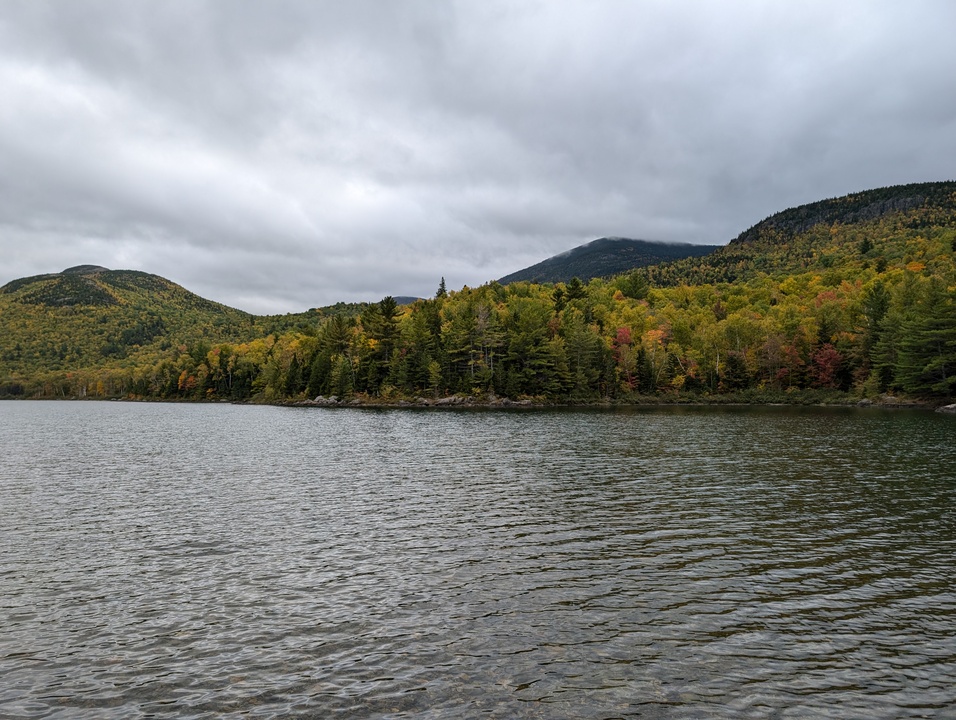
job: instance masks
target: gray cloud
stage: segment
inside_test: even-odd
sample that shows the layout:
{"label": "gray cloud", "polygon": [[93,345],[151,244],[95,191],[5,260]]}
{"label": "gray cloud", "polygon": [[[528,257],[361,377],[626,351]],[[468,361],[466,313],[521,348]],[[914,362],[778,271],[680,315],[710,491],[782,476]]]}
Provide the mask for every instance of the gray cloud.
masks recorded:
{"label": "gray cloud", "polygon": [[947,33],[956,25],[956,7],[947,1],[783,4],[756,2],[388,2],[96,1],[50,2],[6,2],[0,20],[0,282],[82,263],[142,269],[168,277],[207,297],[255,312],[286,312],[342,300],[375,300],[386,294],[430,295],[443,275],[451,288],[480,284],[602,235],[721,244],[774,211],[813,200],[883,185],[952,178],[956,144],[956,51]]}

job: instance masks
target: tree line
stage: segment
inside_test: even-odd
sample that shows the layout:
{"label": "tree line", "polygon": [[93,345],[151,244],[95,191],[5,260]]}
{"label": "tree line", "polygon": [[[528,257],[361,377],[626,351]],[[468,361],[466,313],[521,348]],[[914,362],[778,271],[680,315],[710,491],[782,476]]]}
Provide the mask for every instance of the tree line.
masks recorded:
{"label": "tree line", "polygon": [[956,291],[954,279],[926,273],[920,263],[832,283],[816,272],[775,279],[765,276],[744,283],[652,288],[639,273],[585,283],[487,285],[448,292],[400,308],[389,296],[355,316],[335,315],[315,326],[237,343],[198,342],[173,348],[152,362],[39,376],[23,392],[46,396],[126,396],[168,399],[290,400],[328,396],[347,398],[356,394],[385,400],[458,394],[565,401],[734,393],[746,390],[785,393],[812,388],[869,395],[890,391],[942,398],[950,397],[956,384]]}
{"label": "tree line", "polygon": [[343,306],[334,312],[304,314],[286,322],[241,317],[234,325],[245,328],[226,343],[207,320],[202,333],[172,339],[159,317],[143,316],[104,351],[99,365],[8,374],[0,383],[0,395],[43,397],[126,397],[274,402],[333,396],[360,396],[383,401],[454,394],[537,399],[560,402],[726,396],[743,393],[774,400],[807,390],[870,397],[889,392],[939,399],[951,398],[956,381],[956,215],[934,206],[884,214],[860,224],[816,224],[799,233],[768,223],[747,242],[736,242],[708,256],[639,269],[614,278],[541,284],[519,282],[448,291],[443,280],[434,296],[400,307],[391,296],[365,306]]}

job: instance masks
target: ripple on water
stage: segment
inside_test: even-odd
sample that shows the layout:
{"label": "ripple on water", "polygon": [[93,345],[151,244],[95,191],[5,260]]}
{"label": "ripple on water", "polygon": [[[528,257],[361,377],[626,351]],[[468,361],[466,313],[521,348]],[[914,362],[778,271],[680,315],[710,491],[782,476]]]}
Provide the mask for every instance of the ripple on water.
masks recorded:
{"label": "ripple on water", "polygon": [[945,717],[956,705],[956,597],[954,574],[956,466],[953,419],[925,414],[829,410],[676,408],[650,411],[404,412],[96,403],[0,403],[0,492],[0,717],[280,717],[289,716],[571,718],[646,717]]}

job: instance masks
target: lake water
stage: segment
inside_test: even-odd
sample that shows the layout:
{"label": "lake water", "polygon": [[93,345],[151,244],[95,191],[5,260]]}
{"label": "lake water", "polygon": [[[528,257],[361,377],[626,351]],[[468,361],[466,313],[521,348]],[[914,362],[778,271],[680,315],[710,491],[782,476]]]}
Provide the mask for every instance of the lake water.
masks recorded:
{"label": "lake water", "polygon": [[496,411],[380,410],[76,402],[1,402],[0,407],[0,718],[322,717],[391,718],[861,718],[956,717],[956,417],[920,412],[849,409],[733,408]]}

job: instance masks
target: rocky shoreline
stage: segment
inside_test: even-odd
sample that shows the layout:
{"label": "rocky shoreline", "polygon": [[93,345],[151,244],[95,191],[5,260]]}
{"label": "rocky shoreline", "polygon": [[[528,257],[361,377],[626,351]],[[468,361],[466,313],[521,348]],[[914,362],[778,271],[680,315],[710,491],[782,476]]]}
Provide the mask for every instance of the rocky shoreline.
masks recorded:
{"label": "rocky shoreline", "polygon": [[794,398],[790,401],[769,397],[763,402],[754,398],[699,397],[677,398],[653,397],[630,400],[612,400],[560,401],[528,398],[514,399],[492,395],[480,396],[455,395],[431,398],[423,397],[385,399],[359,395],[343,398],[333,395],[328,397],[320,395],[313,399],[277,403],[281,405],[299,407],[404,408],[542,408],[565,407],[642,407],[665,406],[755,406],[762,405],[781,406],[788,405],[873,408],[878,409],[919,409],[956,414],[956,404],[940,406],[936,403],[887,395],[859,400],[852,398],[835,399],[827,402],[808,402],[802,398]]}
{"label": "rocky shoreline", "polygon": [[529,399],[512,400],[508,398],[500,398],[493,396],[482,398],[455,395],[436,398],[427,398],[419,396],[411,399],[402,399],[391,401],[385,401],[379,398],[374,399],[360,396],[344,399],[334,395],[327,397],[321,395],[311,400],[298,401],[290,404],[297,407],[515,407],[552,406],[552,403],[537,403]]}

